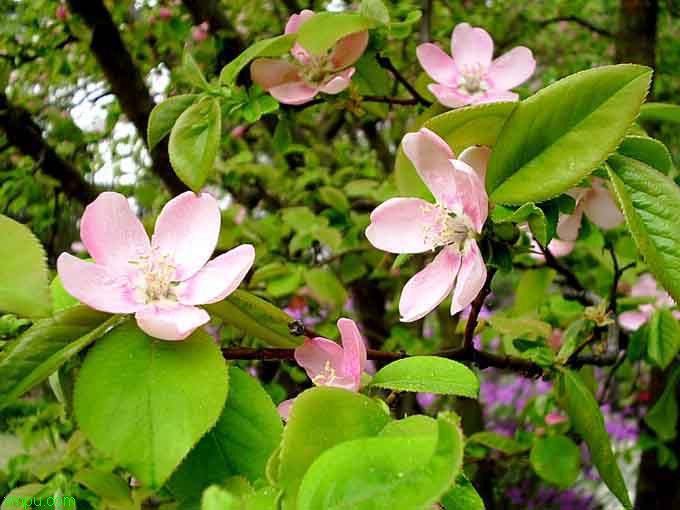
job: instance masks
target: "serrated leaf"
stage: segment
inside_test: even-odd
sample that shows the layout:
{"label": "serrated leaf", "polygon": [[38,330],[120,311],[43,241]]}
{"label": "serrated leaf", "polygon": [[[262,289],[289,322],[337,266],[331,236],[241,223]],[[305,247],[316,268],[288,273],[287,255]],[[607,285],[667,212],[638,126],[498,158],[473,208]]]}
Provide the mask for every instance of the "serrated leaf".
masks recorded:
{"label": "serrated leaf", "polygon": [[655,102],[650,102],[645,104],[641,107],[639,119],[641,121],[662,121],[676,123],[680,123],[680,105]]}
{"label": "serrated leaf", "polygon": [[325,305],[340,309],[343,307],[347,300],[348,295],[346,290],[342,284],[330,269],[315,268],[305,271],[304,279],[313,297],[321,303]]}
{"label": "serrated leaf", "polygon": [[472,484],[463,473],[458,477],[454,486],[442,497],[441,502],[445,510],[485,510],[484,502]]}
{"label": "serrated leaf", "polygon": [[528,447],[524,446],[513,438],[490,431],[483,431],[472,434],[468,439],[468,442],[480,444],[489,448],[498,450],[508,455],[513,455],[528,450]]}
{"label": "serrated leaf", "polygon": [[203,73],[198,66],[195,60],[187,48],[183,51],[182,64],[182,77],[190,84],[202,90],[209,88],[209,85]]}
{"label": "serrated leaf", "polygon": [[38,318],[50,316],[51,306],[48,284],[48,275],[46,257],[43,247],[34,235],[26,226],[0,214],[0,232],[2,232],[2,241],[0,245],[0,296],[0,312],[14,313],[21,316]]}
{"label": "serrated leaf", "polygon": [[479,391],[479,380],[472,370],[461,363],[441,357],[431,356],[414,356],[392,362],[381,369],[376,373],[371,382],[372,386],[398,391],[423,392],[463,396],[477,399]]}
{"label": "serrated leaf", "polygon": [[676,396],[676,389],[680,375],[680,367],[676,367],[668,379],[666,385],[662,394],[657,401],[644,417],[645,422],[657,435],[663,441],[669,441],[673,439],[677,436],[678,406]]}
{"label": "serrated leaf", "polygon": [[653,314],[648,323],[647,352],[650,359],[662,369],[665,370],[674,359],[680,349],[680,325],[669,309],[658,309]]}
{"label": "serrated leaf", "polygon": [[656,278],[676,301],[680,303],[680,225],[677,219],[677,213],[680,209],[680,190],[671,179],[642,162],[618,155],[613,155],[609,160],[608,170],[612,186],[633,238],[637,246]]}
{"label": "serrated leaf", "polygon": [[564,488],[573,485],[577,478],[581,467],[581,453],[579,448],[572,440],[565,436],[558,435],[538,439],[534,442],[530,454],[530,461],[534,470],[540,477],[548,482]]}
{"label": "serrated leaf", "polygon": [[197,330],[186,340],[175,342],[153,339],[140,330],[132,320],[109,332],[89,351],[76,382],[74,394],[75,415],[83,432],[93,445],[151,489],[159,488],[195,444],[215,423],[221,414],[228,392],[228,372],[220,351],[211,337],[201,330]]}
{"label": "serrated leaf", "polygon": [[585,441],[588,446],[592,461],[605,483],[626,509],[633,509],[624,480],[611,447],[609,436],[605,428],[604,419],[597,402],[578,374],[567,369],[561,369],[557,381],[557,393],[559,403],[567,413],[574,429]]}
{"label": "serrated leaf", "polygon": [[184,94],[170,97],[157,105],[152,109],[147,126],[147,142],[149,151],[153,150],[158,143],[170,133],[180,115],[190,106],[194,103],[198,96],[195,94]]}
{"label": "serrated leaf", "polygon": [[221,133],[221,117],[220,104],[217,99],[210,99],[189,106],[178,118],[170,133],[168,149],[171,164],[176,174],[188,187],[197,192],[199,191],[211,173],[219,148]]}
{"label": "serrated leaf", "polygon": [[617,153],[641,161],[667,175],[673,167],[673,163],[671,155],[666,146],[658,140],[645,136],[626,136],[620,145],[617,149]]}
{"label": "serrated leaf", "polygon": [[279,36],[258,41],[250,46],[221,70],[219,80],[221,85],[228,86],[233,84],[241,70],[257,57],[271,57],[283,55],[290,50],[295,42],[296,34],[285,34]]}
{"label": "serrated leaf", "polygon": [[359,7],[359,14],[376,21],[381,24],[388,24],[390,21],[390,16],[389,11],[382,0],[362,0],[362,1]]}
{"label": "serrated leaf", "polygon": [[519,104],[499,134],[499,142],[490,159],[486,177],[486,187],[492,201],[503,204],[520,204],[530,201],[538,202],[546,200],[568,190],[593,171],[615,150],[637,115],[648,90],[652,71],[647,67],[629,64],[605,66],[573,74],[549,86]]}
{"label": "serrated leaf", "polygon": [[337,188],[330,186],[323,186],[318,189],[321,201],[328,206],[342,213],[347,213],[350,208],[350,203],[342,191]]}
{"label": "serrated leaf", "polygon": [[508,317],[500,315],[494,315],[488,319],[489,324],[496,330],[501,333],[515,338],[528,337],[533,339],[538,337],[549,338],[552,328],[550,324],[536,319],[520,317]]}
{"label": "serrated leaf", "polygon": [[376,26],[376,20],[354,13],[342,13],[320,12],[301,24],[298,30],[296,42],[313,55],[322,55],[333,47],[337,41],[344,37],[354,33],[370,29]]}
{"label": "serrated leaf", "polygon": [[124,508],[131,508],[133,505],[130,495],[130,487],[121,477],[112,473],[92,468],[86,468],[76,473],[73,477],[74,481],[82,485],[90,490],[102,499],[104,504],[111,504],[115,507]]}

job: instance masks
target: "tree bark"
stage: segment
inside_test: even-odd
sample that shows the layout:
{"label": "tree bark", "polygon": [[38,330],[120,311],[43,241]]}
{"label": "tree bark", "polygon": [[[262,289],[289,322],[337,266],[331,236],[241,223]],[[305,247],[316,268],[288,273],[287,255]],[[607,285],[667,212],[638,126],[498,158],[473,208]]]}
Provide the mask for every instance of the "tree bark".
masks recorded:
{"label": "tree bark", "polygon": [[655,53],[657,32],[658,0],[620,0],[619,29],[616,45],[616,61],[620,63],[635,63],[655,67]]}

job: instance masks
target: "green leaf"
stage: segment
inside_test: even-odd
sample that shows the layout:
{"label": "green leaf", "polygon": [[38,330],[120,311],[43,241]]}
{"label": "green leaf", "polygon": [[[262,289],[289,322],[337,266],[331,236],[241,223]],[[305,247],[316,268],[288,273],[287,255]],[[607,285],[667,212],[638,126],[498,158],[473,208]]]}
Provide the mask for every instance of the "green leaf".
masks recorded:
{"label": "green leaf", "polygon": [[[250,491],[245,493],[236,495],[221,487],[215,486],[211,486],[202,494],[200,510],[277,510],[280,492],[272,487],[264,487],[254,492],[250,487]],[[192,507],[198,508],[196,499]],[[182,510],[187,510],[187,506],[182,506]]]}
{"label": "green leaf", "polygon": [[650,359],[661,368],[665,370],[674,359],[680,349],[680,325],[669,309],[658,309],[653,314],[649,322],[647,353]]}
{"label": "green leaf", "polygon": [[538,337],[549,338],[552,332],[552,328],[550,324],[536,319],[528,318],[518,318],[503,316],[498,314],[488,318],[489,324],[496,330],[501,333],[516,338],[527,337],[534,339]]}
{"label": "green leaf", "polygon": [[133,320],[109,332],[89,351],[76,382],[74,394],[75,415],[83,432],[94,446],[146,485],[153,489],[159,488],[199,439],[214,425],[223,409],[228,389],[228,372],[220,351],[211,337],[199,329],[184,341],[172,342],[154,339],[139,330]]}
{"label": "green leaf", "polygon": [[221,85],[225,86],[229,86],[233,84],[241,70],[246,66],[254,59],[260,57],[272,57],[282,55],[290,50],[295,42],[296,34],[286,34],[275,37],[258,41],[250,46],[221,70],[219,80]]}
{"label": "green leaf", "polygon": [[676,389],[680,375],[680,367],[676,367],[668,379],[666,386],[661,396],[644,417],[645,422],[657,435],[663,441],[669,441],[673,439],[677,436],[678,406],[676,396]]}
{"label": "green leaf", "polygon": [[342,191],[337,188],[330,186],[323,186],[319,188],[319,193],[321,201],[328,206],[342,213],[347,213],[350,208],[350,203]]}
{"label": "green leaf", "polygon": [[41,244],[33,234],[26,226],[0,214],[0,232],[2,232],[2,241],[0,245],[0,296],[0,312],[14,313],[21,316],[41,318],[49,316],[51,312],[50,294],[48,288],[48,275],[45,252]]}
{"label": "green leaf", "polygon": [[170,97],[153,108],[149,117],[147,129],[147,142],[149,151],[153,150],[158,143],[170,133],[177,120],[184,111],[196,101],[198,95],[194,94],[184,94]]}
{"label": "green leaf", "polygon": [[371,381],[371,385],[392,390],[457,395],[477,399],[479,391],[479,380],[472,370],[461,363],[441,357],[431,356],[414,356],[392,362],[378,371]]}
{"label": "green leaf", "polygon": [[608,170],[612,186],[633,238],[639,250],[657,279],[677,302],[680,302],[680,227],[676,213],[680,208],[680,190],[672,180],[644,163],[619,155],[613,155],[609,160]]}
{"label": "green leaf", "polygon": [[321,12],[316,14],[301,25],[297,33],[297,43],[313,55],[323,55],[334,46],[337,41],[344,37],[354,33],[370,29],[376,26],[376,20],[354,13],[343,13]]}
{"label": "green leaf", "polygon": [[304,279],[313,297],[323,304],[337,309],[341,309],[347,301],[348,294],[345,288],[330,269],[315,268],[305,271]]}
{"label": "green leaf", "polygon": [[316,459],[303,478],[298,499],[298,510],[338,510],[342,509],[369,510],[388,508],[395,510],[408,510],[427,507],[436,501],[455,479],[461,469],[463,453],[463,442],[462,433],[458,425],[444,418],[437,420],[420,416],[415,416],[402,421],[410,421],[414,424],[399,431],[408,433],[392,433],[370,438],[359,439],[342,443],[325,452]]}
{"label": "green leaf", "polygon": [[305,391],[295,399],[283,437],[281,447],[278,478],[279,486],[284,489],[283,510],[294,509],[300,484],[305,473],[314,460],[325,451],[338,444],[349,440],[374,436],[386,425],[390,418],[379,404],[366,396],[339,388],[327,387],[317,387]]}
{"label": "green leaf", "polygon": [[586,339],[585,335],[583,333],[586,326],[586,321],[583,319],[578,319],[569,325],[564,332],[561,346],[556,359],[558,363],[565,364],[578,348]]}
{"label": "green leaf", "polygon": [[203,73],[198,66],[188,49],[185,49],[183,53],[182,62],[182,76],[186,82],[202,90],[208,89],[209,85]]}
{"label": "green leaf", "polygon": [[671,155],[666,146],[658,140],[645,136],[626,136],[618,148],[616,153],[641,161],[665,174],[669,173],[673,167],[673,163]]}
{"label": "green leaf", "polygon": [[388,24],[390,21],[390,16],[389,11],[382,0],[362,0],[362,1],[359,7],[359,14],[367,18],[372,19],[381,24]]}
{"label": "green leaf", "polygon": [[[456,109],[436,116],[426,121],[422,126],[433,131],[445,140],[456,155],[469,146],[480,145],[493,146],[505,122],[516,107],[518,103],[492,103],[481,105],[472,106]],[[407,196],[414,196],[433,201],[432,196],[420,179],[410,161],[400,146],[397,152],[395,167],[395,175],[400,192]]]}
{"label": "green leaf", "polygon": [[605,483],[626,509],[633,509],[624,480],[611,447],[609,436],[605,428],[604,419],[597,402],[578,374],[567,369],[561,369],[557,381],[557,393],[560,404],[567,413],[574,429],[585,441],[588,446],[592,461]]}
{"label": "green leaf", "polygon": [[574,484],[580,471],[581,465],[581,454],[577,445],[566,436],[559,435],[537,439],[533,444],[530,455],[530,461],[534,470],[540,477],[548,482],[565,488]]}
{"label": "green leaf", "polygon": [[398,39],[403,39],[407,37],[411,34],[414,25],[419,22],[422,16],[422,12],[419,10],[415,10],[408,13],[405,19],[401,21],[391,22],[389,26],[391,36]]}
{"label": "green leaf", "polygon": [[[390,95],[392,83],[392,78],[388,71],[379,65],[375,52],[365,52],[358,61],[354,64],[355,72],[352,77],[352,82],[357,86],[357,90],[360,95],[369,95],[386,96]],[[385,104],[370,102],[363,102],[362,107],[372,114],[383,118],[387,117],[389,110],[389,105]],[[346,186],[352,186],[354,182],[350,182]]]}
{"label": "green leaf", "polygon": [[199,191],[212,171],[219,147],[221,132],[221,119],[220,104],[217,99],[209,99],[190,106],[180,115],[170,133],[168,149],[171,163],[175,172],[182,181],[194,191]]}
{"label": "green leaf", "polygon": [[271,399],[257,380],[237,367],[229,367],[229,395],[221,415],[214,428],[204,436],[184,460],[167,484],[171,492],[181,500],[183,508],[196,502],[205,488],[214,483],[221,483],[231,476],[242,476],[253,482],[264,478],[267,461],[279,444],[283,430],[282,422]]}
{"label": "green leaf", "polygon": [[72,296],[65,290],[60,278],[57,274],[50,285],[50,291],[54,314],[71,307],[80,304],[78,300]]}
{"label": "green leaf", "polygon": [[594,170],[615,150],[638,113],[650,85],[651,70],[646,67],[629,64],[605,66],[573,74],[549,86],[519,104],[499,134],[499,143],[493,152],[487,169],[486,186],[492,201],[504,204],[520,204],[530,201],[538,202],[552,198],[574,186]]}
{"label": "green leaf", "polygon": [[528,450],[528,448],[524,446],[514,439],[508,436],[489,431],[476,432],[468,438],[468,442],[473,443],[477,443],[492,449],[498,450],[507,455],[513,455]]}
{"label": "green leaf", "polygon": [[663,121],[675,123],[680,123],[680,105],[655,102],[650,102],[645,104],[641,107],[639,119],[641,121]]}
{"label": "green leaf", "polygon": [[203,305],[209,313],[218,317],[227,323],[238,328],[244,332],[257,338],[269,346],[280,347],[294,347],[302,343],[303,339],[292,335],[289,330],[289,324],[294,320],[289,315],[270,303],[248,292],[238,289],[224,300],[213,304]]}
{"label": "green leaf", "polygon": [[518,316],[537,313],[539,307],[545,302],[545,298],[555,276],[555,271],[548,268],[540,268],[542,269],[524,271],[521,276],[515,294],[515,302],[513,308],[513,312]]}
{"label": "green leaf", "polygon": [[441,502],[444,506],[444,510],[485,510],[484,502],[472,484],[463,473],[458,477],[454,486],[442,497]]}
{"label": "green leaf", "polygon": [[0,408],[4,407],[43,380],[46,379],[66,361],[89,343],[88,334],[97,330],[111,315],[78,305],[57,313],[54,317],[38,321],[16,338],[7,344],[0,353]]}
{"label": "green leaf", "polygon": [[131,508],[133,505],[130,495],[130,487],[121,477],[109,472],[91,468],[87,468],[76,473],[73,477],[74,481],[86,487],[102,499],[106,503],[123,508]]}

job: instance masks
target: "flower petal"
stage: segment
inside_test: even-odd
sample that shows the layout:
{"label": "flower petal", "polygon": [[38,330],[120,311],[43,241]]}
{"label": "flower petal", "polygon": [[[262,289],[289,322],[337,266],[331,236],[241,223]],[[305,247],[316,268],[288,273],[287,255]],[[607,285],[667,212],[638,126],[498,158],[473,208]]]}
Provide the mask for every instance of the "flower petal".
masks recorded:
{"label": "flower petal", "polygon": [[335,342],[321,337],[317,337],[313,339],[308,339],[300,346],[295,349],[294,353],[295,359],[299,366],[303,367],[312,381],[316,385],[333,385],[338,376],[343,377],[342,370],[344,359],[344,355],[342,347]]}
{"label": "flower petal", "polygon": [[264,89],[268,91],[272,88],[286,83],[299,81],[300,77],[297,69],[293,64],[281,59],[259,58],[252,62],[250,67],[251,79]]}
{"label": "flower petal", "polygon": [[81,238],[89,253],[96,262],[101,265],[122,270],[127,269],[129,262],[149,252],[150,248],[149,239],[141,223],[131,209],[127,200],[123,195],[113,192],[103,192],[91,203],[87,206],[81,220],[80,229]]}
{"label": "flower petal", "polygon": [[482,28],[475,28],[466,23],[460,23],[454,29],[452,34],[451,47],[452,55],[457,67],[461,71],[466,68],[473,68],[481,67],[481,71],[486,71],[490,66],[493,53],[493,41],[489,34]]}
{"label": "flower petal", "polygon": [[559,238],[564,241],[575,241],[578,237],[579,232],[581,225],[581,221],[583,213],[583,205],[577,205],[572,214],[567,215],[565,214],[560,214],[560,216],[557,227],[556,232]]}
{"label": "flower petal", "polygon": [[583,201],[583,206],[586,216],[594,223],[601,228],[606,229],[616,228],[625,220],[617,205],[609,189],[605,186],[604,181],[598,178],[593,178],[593,187],[586,195]]}
{"label": "flower petal", "polygon": [[459,89],[439,84],[429,84],[427,88],[436,98],[444,106],[451,108],[456,108],[471,104],[473,101],[473,96],[461,93]]}
{"label": "flower petal", "polygon": [[435,244],[432,230],[436,217],[439,212],[433,204],[418,198],[397,198],[389,199],[374,209],[370,216],[371,222],[365,232],[367,238],[372,245],[378,249],[392,253],[419,253],[426,252],[434,248]]}
{"label": "flower petal", "polygon": [[437,45],[430,43],[426,43],[419,45],[416,49],[416,56],[421,66],[430,77],[439,83],[451,87],[456,87],[458,84],[458,72],[454,60],[448,55]]}
{"label": "flower petal", "polygon": [[456,206],[452,210],[462,209],[463,214],[470,219],[475,230],[480,233],[488,215],[488,197],[485,188],[484,182],[473,168],[468,165],[464,162],[459,160],[450,160],[456,170],[454,174],[455,184],[451,194],[446,193],[447,202]]}
{"label": "flower petal", "polygon": [[279,415],[285,423],[288,421],[293,404],[296,399],[288,399],[283,401],[278,405],[277,410]]}
{"label": "flower petal", "polygon": [[574,247],[574,242],[570,241],[565,241],[555,238],[550,241],[548,248],[553,255],[558,258],[565,256],[572,252]]}
{"label": "flower petal", "polygon": [[650,314],[646,313],[642,311],[629,311],[619,314],[619,322],[622,327],[628,330],[633,331],[637,330],[641,326],[650,318]]}
{"label": "flower petal", "polygon": [[485,177],[489,159],[491,155],[491,148],[484,146],[471,146],[462,151],[458,158],[459,161],[462,161],[475,170],[481,181],[483,184],[485,181]]}
{"label": "flower petal", "polygon": [[343,362],[342,371],[344,375],[353,379],[356,384],[354,391],[358,391],[361,381],[361,376],[365,368],[367,361],[367,354],[365,344],[356,324],[353,320],[345,318],[340,318],[336,324],[341,334],[343,353]]}
{"label": "flower petal", "polygon": [[298,105],[303,104],[312,100],[318,92],[318,89],[309,85],[302,81],[296,81],[282,84],[269,89],[269,93],[280,102],[285,104]]}
{"label": "flower petal", "polygon": [[494,89],[503,90],[509,90],[519,85],[527,80],[534,72],[536,65],[532,52],[528,48],[520,46],[513,49],[494,60],[491,65],[487,74],[487,78],[491,81],[491,85]]}
{"label": "flower petal", "polygon": [[404,152],[413,164],[421,178],[438,202],[448,207],[453,204],[446,203],[446,199],[455,189],[455,172],[451,160],[454,155],[448,144],[435,133],[426,128],[421,128],[418,132],[406,134],[401,142]]}
{"label": "flower petal", "polygon": [[460,267],[461,258],[459,253],[449,248],[443,248],[435,258],[426,267],[411,278],[406,284],[402,291],[399,307],[402,322],[412,322],[423,317],[436,308],[452,291],[457,273]]}
{"label": "flower petal", "polygon": [[483,94],[473,96],[471,103],[474,104],[484,104],[498,102],[513,102],[519,100],[519,95],[513,92],[498,90],[489,90]]}
{"label": "flower petal", "polygon": [[189,305],[205,304],[220,301],[233,292],[240,284],[252,266],[255,258],[255,251],[252,245],[243,244],[217,257],[209,262],[194,275],[182,284],[179,294],[179,299],[182,304]]}
{"label": "flower petal", "polygon": [[179,304],[175,306],[164,308],[156,306],[148,306],[136,312],[135,317],[138,325],[144,332],[153,337],[165,340],[182,340],[187,337],[196,329],[209,321],[210,317],[205,310],[192,306],[187,306]]}
{"label": "flower petal", "polygon": [[63,286],[67,292],[80,301],[97,310],[113,313],[131,313],[140,309],[142,305],[138,304],[134,299],[133,292],[128,279],[124,274],[113,271],[108,267],[85,261],[67,253],[62,253],[57,260],[57,270]]}
{"label": "flower petal", "polygon": [[328,94],[336,94],[346,89],[350,85],[351,78],[355,71],[355,67],[351,67],[335,75],[327,82],[319,88],[319,91]]}
{"label": "flower petal", "polygon": [[369,36],[367,31],[362,31],[351,34],[340,39],[336,44],[331,54],[330,59],[335,69],[344,69],[354,64],[361,56],[367,47]]}
{"label": "flower petal", "polygon": [[453,293],[450,314],[454,315],[459,312],[467,306],[473,301],[484,285],[487,275],[486,267],[476,242],[472,240],[468,246],[468,251],[463,257]]}
{"label": "flower petal", "polygon": [[[288,34],[297,32],[302,24],[315,15],[315,13],[309,9],[305,9],[298,14],[293,14],[287,22],[284,30],[284,34]],[[300,63],[307,63],[310,59],[311,56],[308,51],[296,42],[291,49],[291,53]]]}

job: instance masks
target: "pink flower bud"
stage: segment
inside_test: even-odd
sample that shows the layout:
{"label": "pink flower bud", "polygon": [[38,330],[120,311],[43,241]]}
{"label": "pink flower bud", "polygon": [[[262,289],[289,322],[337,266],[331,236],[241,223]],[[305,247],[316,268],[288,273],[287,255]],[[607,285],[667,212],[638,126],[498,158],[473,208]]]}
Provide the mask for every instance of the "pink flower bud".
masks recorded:
{"label": "pink flower bud", "polygon": [[556,425],[564,422],[568,419],[565,416],[558,413],[551,413],[545,416],[545,423],[548,425]]}
{"label": "pink flower bud", "polygon": [[203,24],[200,24],[202,25],[193,28],[192,33],[192,39],[197,42],[201,42],[205,41],[208,37],[208,33],[207,31],[203,29]]}
{"label": "pink flower bud", "polygon": [[68,16],[68,12],[66,6],[62,4],[61,4],[57,7],[55,15],[58,20],[64,21],[66,20]]}
{"label": "pink flower bud", "polygon": [[172,12],[169,8],[165,7],[161,7],[159,10],[159,14],[160,18],[165,19],[170,19],[172,16]]}
{"label": "pink flower bud", "polygon": [[245,125],[238,125],[231,130],[230,135],[231,137],[235,139],[239,139],[243,137],[247,130],[247,126]]}

